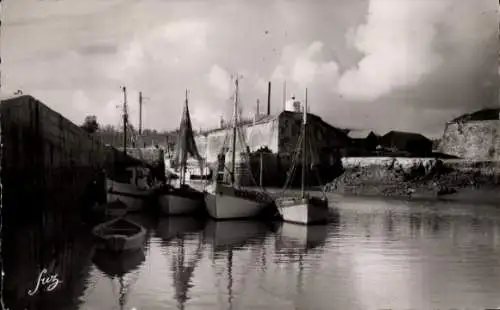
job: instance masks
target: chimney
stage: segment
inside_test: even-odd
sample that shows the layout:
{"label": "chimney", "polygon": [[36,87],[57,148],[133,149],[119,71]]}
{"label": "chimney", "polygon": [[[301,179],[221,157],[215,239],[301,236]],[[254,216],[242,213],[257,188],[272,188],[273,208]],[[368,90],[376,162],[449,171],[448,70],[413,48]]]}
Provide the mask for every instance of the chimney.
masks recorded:
{"label": "chimney", "polygon": [[224,121],[223,116],[221,116],[220,123],[220,128],[223,128],[224,126]]}
{"label": "chimney", "polygon": [[267,113],[268,117],[270,115],[271,101],[271,83],[269,80],[268,85],[268,90],[267,107]]}
{"label": "chimney", "polygon": [[256,116],[259,116],[260,112],[260,101],[261,100],[257,99],[257,105],[256,112]]}

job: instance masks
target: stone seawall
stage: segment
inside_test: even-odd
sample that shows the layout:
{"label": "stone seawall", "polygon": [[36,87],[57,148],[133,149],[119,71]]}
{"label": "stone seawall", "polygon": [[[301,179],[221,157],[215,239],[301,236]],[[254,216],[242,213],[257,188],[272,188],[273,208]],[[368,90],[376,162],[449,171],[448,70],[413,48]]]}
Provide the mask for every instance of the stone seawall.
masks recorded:
{"label": "stone seawall", "polygon": [[442,160],[438,160],[431,158],[401,158],[379,157],[365,157],[363,158],[344,158],[342,162],[344,170],[343,174],[327,186],[328,191],[341,194],[387,196],[392,197],[412,197],[433,198],[454,195],[466,189],[481,189],[490,190],[496,187],[500,187],[500,161]]}
{"label": "stone seawall", "polygon": [[482,121],[471,121],[447,124],[439,146],[439,151],[445,154],[453,155],[462,158],[472,158],[482,160],[500,160],[500,120],[486,120]]}
{"label": "stone seawall", "polygon": [[98,141],[84,131],[79,127],[31,96],[23,95],[2,100],[0,107],[0,112],[2,143],[1,179],[3,187],[3,216],[9,217],[10,221],[23,221],[29,218],[40,218],[41,212],[50,212],[56,215],[52,218],[62,225],[71,225],[69,219],[73,216],[79,216],[79,209],[82,205],[88,185],[92,180],[98,170],[108,168],[117,162],[125,159],[123,153],[104,146]]}

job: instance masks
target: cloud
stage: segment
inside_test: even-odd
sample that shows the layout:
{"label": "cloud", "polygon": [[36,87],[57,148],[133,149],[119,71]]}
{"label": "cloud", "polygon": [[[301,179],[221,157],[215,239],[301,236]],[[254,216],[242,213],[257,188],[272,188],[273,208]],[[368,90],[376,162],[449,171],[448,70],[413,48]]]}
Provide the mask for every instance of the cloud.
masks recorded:
{"label": "cloud", "polygon": [[231,77],[228,72],[217,65],[213,65],[210,70],[208,74],[208,80],[209,84],[213,87],[217,94],[220,99],[228,99],[231,93]]}
{"label": "cloud", "polygon": [[358,27],[354,34],[349,33],[354,47],[365,55],[359,62],[356,67],[346,71],[339,80],[338,91],[348,99],[373,101],[396,89],[415,85],[425,76],[435,70],[442,63],[442,58],[434,48],[435,41],[438,31],[437,27],[450,7],[452,0],[415,0],[371,0],[369,4],[368,16],[365,24]]}
{"label": "cloud", "polygon": [[273,79],[284,80],[295,83],[297,87],[302,88],[310,87],[314,84],[321,84],[326,80],[330,85],[338,79],[338,64],[334,61],[325,61],[321,59],[324,45],[321,41],[315,41],[307,46],[303,46],[296,44],[286,46],[283,50],[282,57],[280,62],[275,69],[272,75]]}
{"label": "cloud", "polygon": [[200,20],[181,20],[174,22],[168,23],[153,29],[145,33],[140,33],[136,34],[134,39],[123,45],[119,50],[118,57],[112,65],[108,66],[108,76],[114,79],[135,83],[144,79],[144,75],[160,75],[168,69],[177,68],[191,64],[194,66],[204,60],[203,54],[207,46],[206,39],[208,28],[208,24]]}

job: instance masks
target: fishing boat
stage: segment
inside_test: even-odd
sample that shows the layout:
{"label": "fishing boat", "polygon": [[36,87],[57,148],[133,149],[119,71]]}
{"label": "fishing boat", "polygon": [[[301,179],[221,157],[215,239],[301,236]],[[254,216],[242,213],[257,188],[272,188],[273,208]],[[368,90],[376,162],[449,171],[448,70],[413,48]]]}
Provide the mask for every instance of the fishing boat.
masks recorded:
{"label": "fishing boat", "polygon": [[179,133],[175,151],[172,161],[172,165],[179,168],[180,174],[179,185],[178,187],[168,184],[156,190],[161,213],[169,215],[175,215],[188,214],[203,210],[204,204],[204,196],[202,192],[197,190],[186,184],[186,176],[187,160],[189,156],[198,160],[202,168],[203,159],[199,154],[194,138],[189,111],[188,102],[188,91],[186,91],[185,103],[181,120]]}
{"label": "fishing boat", "polygon": [[[301,146],[300,155],[302,161],[301,165],[302,169],[301,182],[301,190],[300,195],[284,196],[277,198],[275,201],[278,211],[283,220],[287,222],[302,224],[317,224],[327,222],[329,215],[328,201],[324,192],[322,197],[315,197],[306,192],[306,184],[305,177],[306,173],[308,148],[307,139],[308,134],[307,117],[307,88],[303,109],[303,119],[299,143]],[[293,163],[289,174],[292,175],[295,169],[295,165]]]}
{"label": "fishing boat", "polygon": [[240,188],[236,185],[235,180],[236,143],[238,128],[237,118],[238,112],[238,77],[235,81],[234,110],[233,121],[232,148],[232,157],[230,174],[231,176],[231,182],[227,183],[219,178],[220,172],[225,170],[225,154],[220,154],[216,169],[217,172],[213,174],[213,182],[207,185],[204,191],[205,195],[205,202],[208,213],[212,218],[221,220],[224,219],[235,219],[255,217],[261,213],[267,204],[265,192],[257,191]]}
{"label": "fishing boat", "polygon": [[142,249],[143,248],[146,235],[146,230],[141,226],[129,220],[123,218],[119,218],[98,225],[92,229],[93,234],[98,242],[96,247],[99,249],[106,249],[117,252]]}
{"label": "fishing boat", "polygon": [[146,201],[151,196],[151,188],[148,182],[148,179],[151,173],[150,169],[146,167],[138,161],[130,161],[126,163],[127,158],[127,138],[128,122],[127,99],[126,88],[123,87],[124,98],[123,111],[123,129],[124,133],[123,138],[123,143],[124,163],[117,163],[113,170],[109,173],[106,181],[107,183],[107,202],[118,201],[123,202],[128,207],[128,211],[132,212],[142,210]]}

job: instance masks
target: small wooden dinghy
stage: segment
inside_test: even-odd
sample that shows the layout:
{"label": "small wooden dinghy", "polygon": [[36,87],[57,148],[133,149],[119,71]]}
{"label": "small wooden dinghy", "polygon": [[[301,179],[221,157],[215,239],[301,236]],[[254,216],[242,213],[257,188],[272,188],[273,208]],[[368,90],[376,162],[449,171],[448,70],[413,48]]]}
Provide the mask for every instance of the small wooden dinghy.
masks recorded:
{"label": "small wooden dinghy", "polygon": [[98,242],[97,248],[102,249],[106,249],[117,252],[142,249],[143,247],[146,235],[146,230],[141,226],[129,220],[123,218],[119,218],[101,224],[96,226],[92,231]]}

